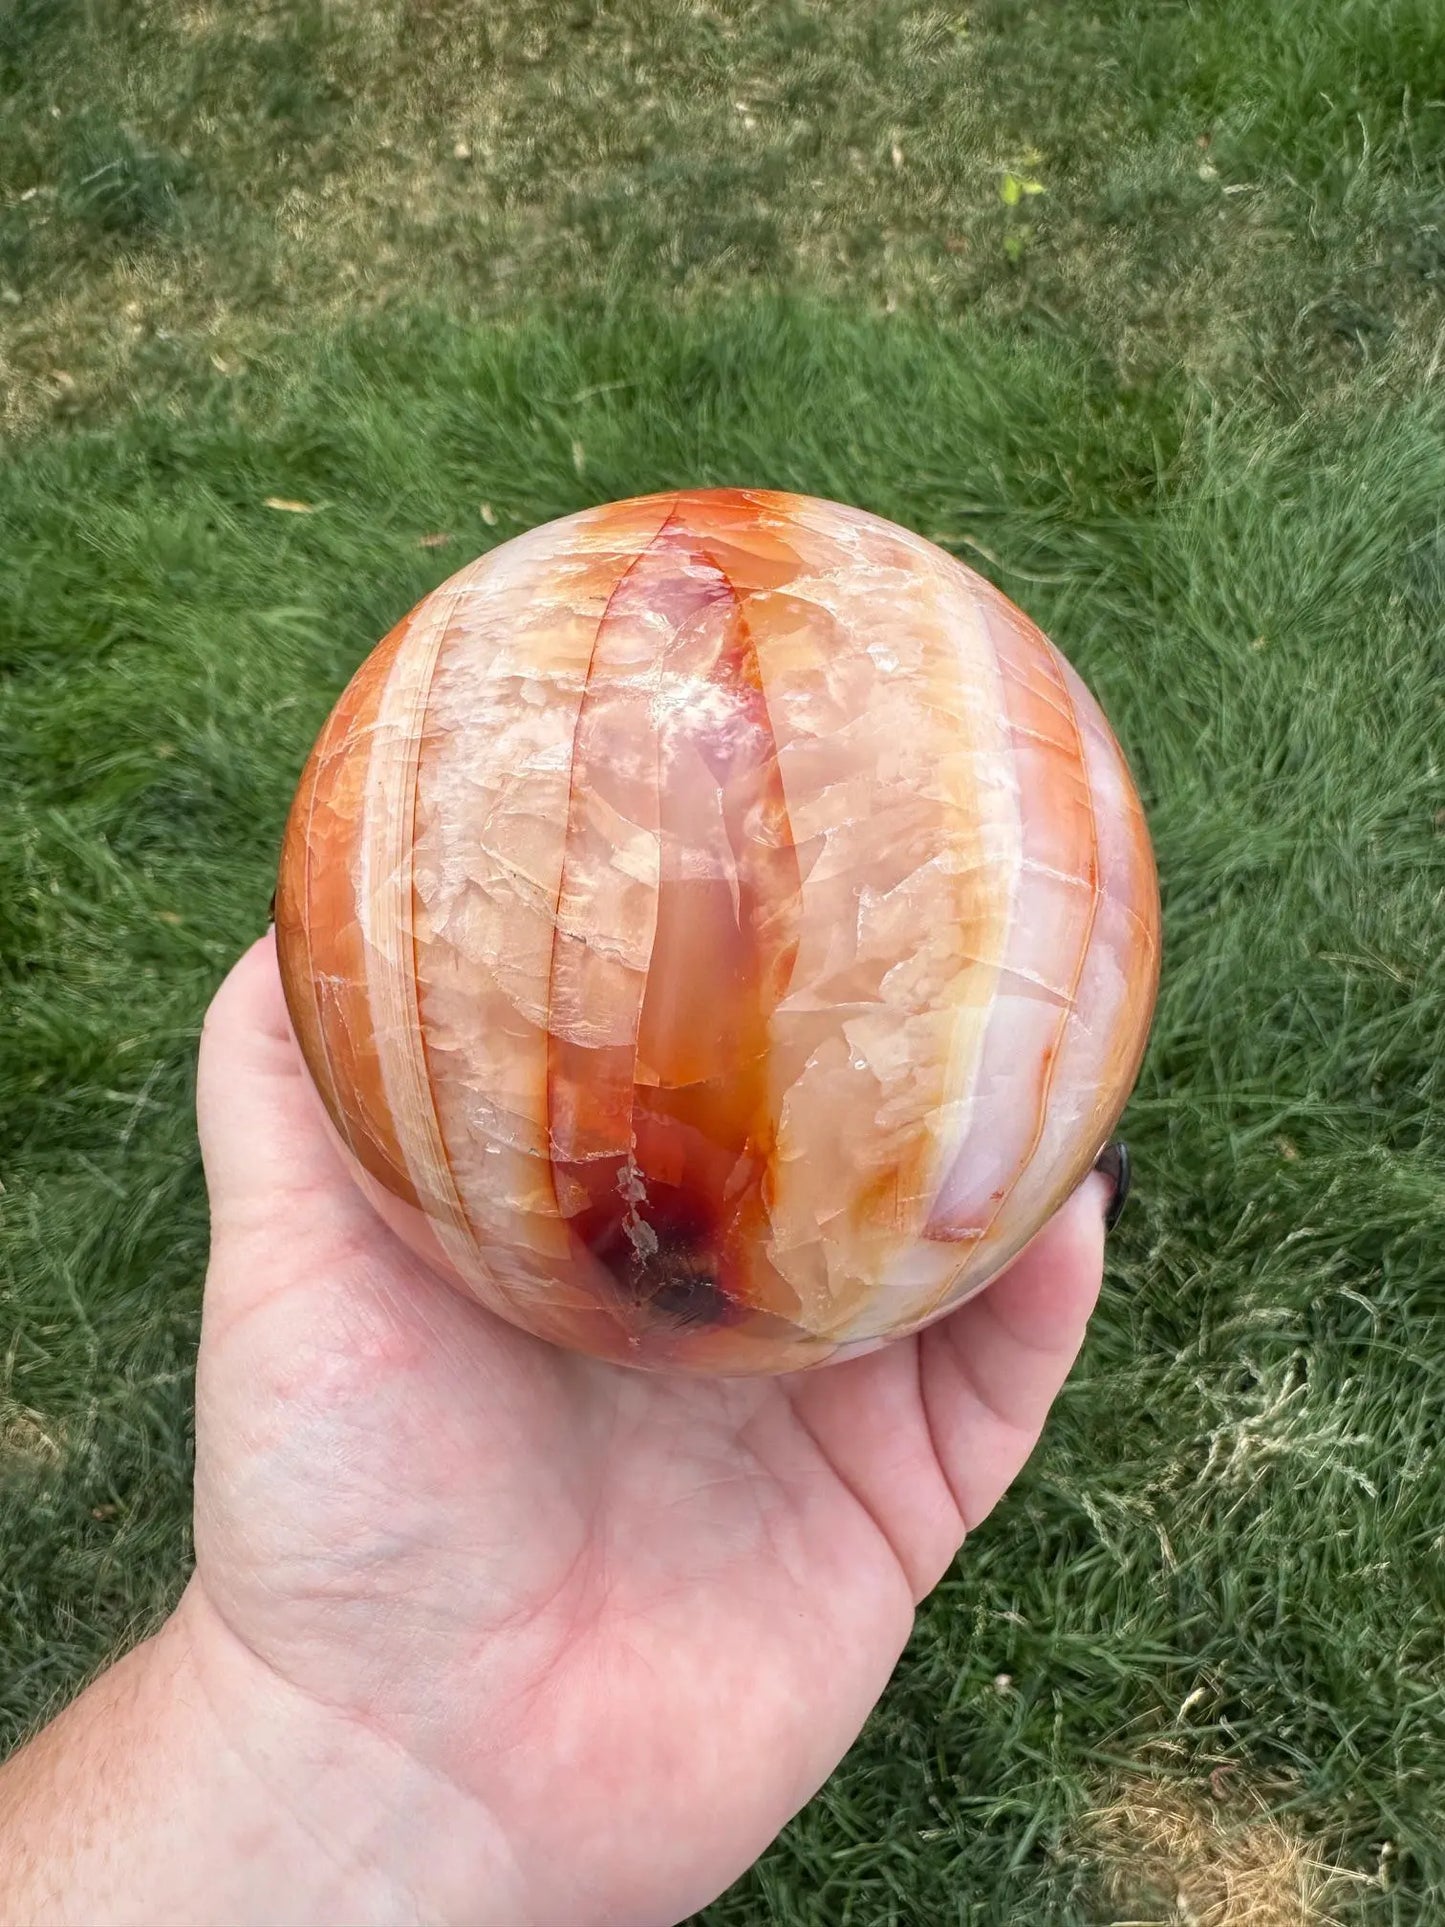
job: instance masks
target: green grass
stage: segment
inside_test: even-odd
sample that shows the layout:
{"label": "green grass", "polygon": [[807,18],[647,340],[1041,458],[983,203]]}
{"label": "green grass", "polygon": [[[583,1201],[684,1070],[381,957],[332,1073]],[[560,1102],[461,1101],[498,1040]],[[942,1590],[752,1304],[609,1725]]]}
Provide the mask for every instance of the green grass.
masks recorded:
{"label": "green grass", "polygon": [[[1434,363],[1445,252],[1441,85],[1445,24],[1435,0],[1109,0],[1087,7],[1004,0],[969,7],[919,0],[538,0],[482,9],[462,0],[274,0],[243,10],[166,0],[9,0],[0,15],[0,375],[9,427],[103,416],[128,395],[278,351],[278,337],[419,299],[505,320],[542,294],[576,304],[638,290],[695,302],[759,285],[801,285],[875,313],[900,308],[1071,335],[1136,383],[1181,366],[1212,387],[1257,377],[1312,391],[1353,378],[1361,359],[1390,362],[1402,386]],[[999,193],[1011,169],[1045,190],[1009,207]]]}
{"label": "green grass", "polygon": [[[188,1100],[199,1014],[227,961],[263,926],[280,826],[300,759],[350,668],[409,602],[486,544],[585,503],[682,482],[765,482],[857,501],[921,529],[987,571],[1046,626],[1098,689],[1136,766],[1157,840],[1168,924],[1160,1020],[1128,1126],[1143,1170],[1089,1346],[1038,1460],[929,1606],[891,1692],[850,1761],[764,1862],[706,1917],[716,1927],[1167,1919],[1168,1898],[1109,1885],[1123,1858],[1089,1815],[1166,1782],[1202,1810],[1260,1802],[1347,1873],[1332,1910],[1349,1922],[1430,1922],[1445,1908],[1445,1560],[1445,1266],[1439,934],[1445,878],[1445,400],[1431,388],[1445,232],[1440,14],[1428,4],[981,5],[515,6],[480,30],[446,6],[273,6],[256,13],[26,2],[0,13],[0,366],[14,446],[0,473],[0,1211],[0,1732],[15,1737],[175,1596],[187,1556],[189,1377],[207,1229]],[[1047,190],[1005,202],[1007,172]]]}

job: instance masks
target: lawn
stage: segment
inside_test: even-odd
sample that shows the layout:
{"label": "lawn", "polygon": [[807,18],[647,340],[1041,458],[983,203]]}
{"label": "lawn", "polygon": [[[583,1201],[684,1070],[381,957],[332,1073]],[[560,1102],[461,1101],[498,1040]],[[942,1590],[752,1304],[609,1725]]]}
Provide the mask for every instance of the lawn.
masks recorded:
{"label": "lawn", "polygon": [[1135,767],[1156,836],[1167,922],[1159,1023],[1127,1124],[1141,1172],[1088,1347],[1033,1466],[927,1606],[889,1694],[852,1756],[762,1863],[704,1916],[710,1927],[880,1927],[882,1923],[1424,1923],[1445,1917],[1445,1095],[1442,1090],[1445,744],[1445,14],[1430,0],[908,4],[903,0],[663,0],[222,6],[9,0],[0,32],[0,722],[0,1746],[16,1739],[176,1597],[187,1560],[190,1384],[207,1229],[189,1098],[200,1013],[230,958],[264,926],[281,823],[303,755],[346,675],[402,610],[484,546],[588,502],[686,483],[764,483],[855,501],[918,528],[984,570],[1040,620],[1100,693]]}

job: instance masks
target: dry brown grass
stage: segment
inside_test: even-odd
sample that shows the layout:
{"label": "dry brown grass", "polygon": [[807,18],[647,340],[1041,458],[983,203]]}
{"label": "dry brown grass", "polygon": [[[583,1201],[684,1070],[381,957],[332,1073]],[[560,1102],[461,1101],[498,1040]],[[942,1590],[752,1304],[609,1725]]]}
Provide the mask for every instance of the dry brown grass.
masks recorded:
{"label": "dry brown grass", "polygon": [[1262,1794],[1222,1785],[1219,1799],[1206,1786],[1160,1778],[1136,1778],[1118,1783],[1105,1803],[1087,1817],[1087,1835],[1109,1899],[1120,1911],[1112,1916],[1114,1927],[1334,1927],[1346,1888],[1360,1885],[1359,1875],[1347,1875],[1287,1819],[1272,1811]]}
{"label": "dry brown grass", "polygon": [[59,1464],[64,1454],[63,1429],[53,1421],[46,1421],[31,1411],[12,1408],[7,1412],[0,1405],[0,1483],[7,1478],[33,1476],[47,1472]]}
{"label": "dry brown grass", "polygon": [[[252,360],[291,336],[418,297],[472,315],[644,290],[703,300],[742,286],[787,284],[876,309],[983,315],[1017,326],[1073,324],[1132,382],[1177,366],[1217,385],[1288,347],[1353,362],[1329,323],[1297,297],[1320,274],[1286,185],[1229,180],[1204,156],[1194,124],[1131,132],[1118,46],[1081,26],[1061,46],[1048,12],[996,2],[975,16],[920,0],[814,9],[743,0],[686,0],[663,9],[642,0],[516,0],[503,11],[447,0],[353,0],[326,8],[272,0],[246,11],[146,0],[123,18],[75,11],[68,30],[39,38],[0,139],[0,430],[25,431],[57,417],[100,416],[134,392],[182,383],[212,358]],[[1407,278],[1390,292],[1395,352],[1422,366],[1434,348],[1427,288]],[[132,213],[91,204],[113,149],[142,175]],[[1009,207],[999,190],[1013,168],[1043,190]],[[1330,276],[1348,282],[1360,250],[1334,239]]]}

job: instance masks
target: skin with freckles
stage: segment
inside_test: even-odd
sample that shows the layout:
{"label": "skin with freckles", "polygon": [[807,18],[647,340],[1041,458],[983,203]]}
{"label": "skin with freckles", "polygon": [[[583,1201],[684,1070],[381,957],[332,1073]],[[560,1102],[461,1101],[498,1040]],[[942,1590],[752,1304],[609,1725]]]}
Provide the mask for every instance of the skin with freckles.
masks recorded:
{"label": "skin with freckles", "polygon": [[491,1309],[534,1333],[617,1362],[716,1374],[782,1370],[863,1353],[959,1304],[1005,1267],[1082,1179],[1111,1131],[1137,1071],[1152,1013],[1159,959],[1158,894],[1144,818],[1121,752],[1091,695],[1043,635],[990,584],[920,537],[861,511],[779,492],[707,489],[640,498],[584,512],[505,544],[437,589],[374,651],[340,701],[304,771],[288,826],[276,905],[281,967],[292,1018],[315,1083],[359,1182],[398,1234]]}
{"label": "skin with freckles", "polygon": [[1080,1343],[1100,1279],[1107,1185],[1090,1177],[993,1288],[917,1336],[822,1372],[727,1380],[635,1372],[549,1346],[499,1319],[419,1261],[368,1208],[335,1149],[291,1032],[269,938],[244,956],[217,997],[204,1031],[198,1104],[213,1227],[198,1378],[195,1573],[175,1617],[0,1772],[0,1922],[438,1922],[507,1927],[662,1927],[705,1903],[746,1868],[840,1759],[885,1685],[922,1598],[1023,1465]]}

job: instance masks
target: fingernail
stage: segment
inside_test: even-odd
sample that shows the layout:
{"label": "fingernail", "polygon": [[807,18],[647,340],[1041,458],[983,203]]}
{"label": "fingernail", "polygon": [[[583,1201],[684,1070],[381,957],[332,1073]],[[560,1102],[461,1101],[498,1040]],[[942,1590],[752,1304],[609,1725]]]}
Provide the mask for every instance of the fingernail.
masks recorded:
{"label": "fingernail", "polygon": [[1111,1140],[1095,1162],[1094,1170],[1101,1174],[1112,1187],[1111,1198],[1106,1208],[1104,1222],[1106,1234],[1113,1231],[1119,1220],[1129,1195],[1132,1179],[1132,1164],[1127,1144],[1121,1139]]}

